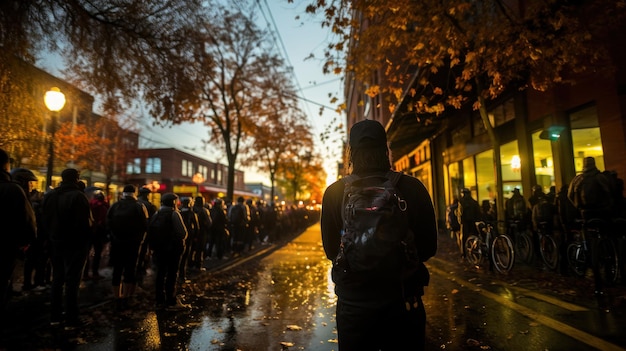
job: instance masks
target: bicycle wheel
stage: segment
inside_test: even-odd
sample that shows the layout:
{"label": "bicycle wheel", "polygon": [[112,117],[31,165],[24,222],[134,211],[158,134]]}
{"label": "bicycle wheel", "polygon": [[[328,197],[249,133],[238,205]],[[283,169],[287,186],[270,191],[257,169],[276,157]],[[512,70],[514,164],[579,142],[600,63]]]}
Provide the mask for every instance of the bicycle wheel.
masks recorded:
{"label": "bicycle wheel", "polygon": [[471,235],[465,240],[466,257],[469,263],[476,266],[481,265],[484,259],[482,249],[482,241],[476,235]]}
{"label": "bicycle wheel", "polygon": [[510,271],[513,266],[514,262],[514,254],[513,245],[509,237],[505,235],[498,235],[494,240],[492,244],[491,253],[492,257],[492,261],[497,271],[501,273],[506,273]]}
{"label": "bicycle wheel", "polygon": [[540,243],[540,251],[542,258],[548,269],[555,270],[558,265],[558,260],[559,256],[558,247],[554,239],[550,236],[542,235]]}
{"label": "bicycle wheel", "polygon": [[618,282],[619,269],[619,265],[617,251],[615,246],[612,240],[608,239],[601,239],[598,246],[599,252],[599,270],[603,281],[609,286],[614,284]]}
{"label": "bicycle wheel", "polygon": [[529,236],[526,232],[522,232],[516,237],[515,248],[517,253],[518,253],[521,260],[526,263],[531,263],[533,256],[533,251],[532,242]]}
{"label": "bicycle wheel", "polygon": [[567,254],[568,264],[571,272],[577,276],[582,277],[585,275],[587,268],[587,255],[584,249],[580,243],[575,242],[568,245],[567,250]]}

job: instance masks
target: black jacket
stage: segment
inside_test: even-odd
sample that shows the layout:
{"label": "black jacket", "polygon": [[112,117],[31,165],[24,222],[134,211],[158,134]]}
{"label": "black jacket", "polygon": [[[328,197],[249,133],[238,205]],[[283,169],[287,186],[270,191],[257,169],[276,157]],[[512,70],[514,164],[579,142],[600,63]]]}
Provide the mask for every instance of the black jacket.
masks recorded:
{"label": "black jacket", "polygon": [[35,215],[32,207],[23,189],[18,183],[12,182],[10,174],[4,170],[0,170],[0,200],[0,218],[3,226],[2,245],[2,252],[12,251],[29,244],[36,238],[37,229]]}
{"label": "black jacket", "polygon": [[60,186],[46,193],[42,203],[44,219],[44,223],[49,231],[50,239],[54,242],[65,242],[69,244],[83,244],[88,240],[93,220],[88,199],[84,192],[74,183],[61,182]]}
{"label": "black jacket", "polygon": [[[435,255],[437,248],[437,224],[433,205],[429,194],[422,182],[415,178],[407,175],[402,175],[397,185],[398,190],[407,203],[409,226],[414,233],[417,252],[420,260],[424,262]],[[323,246],[328,259],[334,260],[339,252],[340,247],[342,224],[342,204],[344,192],[344,182],[340,180],[328,186],[325,192],[322,204],[321,227]],[[372,282],[370,291],[352,291],[336,284],[336,292],[339,297],[345,297],[349,299],[373,298],[387,296],[391,297],[397,293],[395,287],[385,287],[377,286],[376,282]],[[422,286],[428,285],[428,273],[424,265],[420,275],[413,278],[419,280],[413,283]]]}

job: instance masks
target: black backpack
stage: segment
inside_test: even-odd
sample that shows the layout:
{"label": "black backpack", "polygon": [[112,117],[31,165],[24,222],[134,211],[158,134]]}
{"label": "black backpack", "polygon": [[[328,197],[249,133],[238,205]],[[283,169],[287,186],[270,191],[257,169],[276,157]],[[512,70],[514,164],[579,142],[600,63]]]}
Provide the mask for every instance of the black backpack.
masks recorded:
{"label": "black backpack", "polygon": [[246,217],[244,205],[240,204],[236,204],[231,207],[229,214],[229,221],[231,225],[240,226],[245,225],[245,215]]}
{"label": "black backpack", "polygon": [[398,192],[396,185],[402,175],[391,171],[384,175],[377,175],[360,178],[354,174],[344,178],[345,186],[342,209],[343,228],[342,232],[340,250],[333,266],[333,277],[336,283],[357,287],[365,285],[369,282],[400,281],[417,270],[419,265],[413,234],[408,224],[407,204]]}
{"label": "black backpack", "polygon": [[144,207],[140,202],[127,200],[122,199],[113,204],[109,210],[107,225],[111,231],[112,238],[119,241],[136,240],[141,240],[146,229],[146,223]]}
{"label": "black backpack", "polygon": [[157,211],[151,218],[148,226],[147,237],[148,244],[153,248],[162,248],[173,242],[173,222],[172,218],[173,212],[169,211]]}

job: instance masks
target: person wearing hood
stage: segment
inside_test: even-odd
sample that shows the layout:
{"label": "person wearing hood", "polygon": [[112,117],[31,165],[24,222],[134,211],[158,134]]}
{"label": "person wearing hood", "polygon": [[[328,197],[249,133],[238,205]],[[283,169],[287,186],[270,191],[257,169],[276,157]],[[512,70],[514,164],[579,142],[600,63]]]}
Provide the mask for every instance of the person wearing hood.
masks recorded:
{"label": "person wearing hood", "polygon": [[126,185],[123,190],[122,198],[111,206],[107,214],[107,224],[111,234],[111,260],[113,264],[113,273],[111,282],[117,310],[124,310],[132,301],[136,287],[136,271],[140,248],[146,234],[148,219],[148,212],[143,204],[139,203],[135,196],[136,190],[133,185]]}
{"label": "person wearing hood", "polygon": [[177,282],[181,261],[181,257],[185,249],[185,244],[188,234],[180,212],[177,207],[179,197],[173,193],[167,193],[162,195],[161,200],[161,206],[157,213],[151,218],[148,231],[148,236],[149,244],[153,251],[156,268],[155,290],[157,309],[164,308],[171,311],[175,311],[183,309],[188,309],[190,306],[182,302],[177,295]]}

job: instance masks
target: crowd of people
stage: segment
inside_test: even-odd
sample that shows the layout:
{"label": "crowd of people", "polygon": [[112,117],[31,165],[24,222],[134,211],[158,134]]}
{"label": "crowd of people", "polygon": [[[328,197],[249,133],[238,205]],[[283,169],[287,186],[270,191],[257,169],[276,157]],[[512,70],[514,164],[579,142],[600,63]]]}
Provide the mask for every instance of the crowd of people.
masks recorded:
{"label": "crowd of people", "polygon": [[[0,194],[3,198],[1,214],[9,230],[0,253],[0,273],[2,298],[0,310],[4,309],[14,294],[50,290],[50,324],[72,329],[80,325],[78,301],[80,281],[104,279],[100,270],[106,265],[112,269],[111,286],[115,309],[124,310],[133,306],[137,285],[143,282],[149,270],[156,271],[154,282],[156,308],[178,310],[190,308],[177,297],[177,286],[191,282],[188,271],[203,271],[205,260],[221,260],[242,255],[258,246],[278,241],[300,231],[310,224],[310,214],[306,209],[293,206],[284,207],[239,197],[234,204],[219,198],[207,202],[203,196],[181,197],[173,193],[162,194],[159,207],[149,201],[150,189],[127,184],[118,200],[110,202],[100,189],[86,188],[76,169],[68,168],[62,172],[59,186],[42,193],[33,188],[38,178],[27,168],[10,168],[11,160],[6,152],[0,149]],[[16,275],[23,279],[22,291],[15,290],[13,282]],[[23,263],[16,269],[18,259]]]}
{"label": "crowd of people", "polygon": [[[593,157],[586,157],[583,162],[583,170],[568,184],[564,185],[558,190],[552,185],[546,194],[541,185],[533,186],[531,195],[526,200],[518,188],[513,189],[511,197],[506,200],[504,208],[507,226],[514,223],[522,230],[529,229],[532,234],[535,257],[540,257],[537,229],[541,223],[547,230],[559,234],[560,243],[559,272],[564,275],[570,274],[565,251],[568,243],[574,240],[573,233],[581,228],[583,223],[591,219],[600,219],[609,224],[619,223],[616,219],[626,219],[626,200],[623,195],[624,184],[615,171],[601,171],[597,168]],[[486,200],[480,205],[471,196],[470,189],[464,188],[460,199],[455,198],[449,207],[446,223],[451,235],[456,236],[461,252],[464,258],[463,242],[469,235],[476,234],[476,221],[496,223],[497,217],[495,203]],[[610,230],[620,250],[619,254],[623,257],[624,237],[619,235],[625,229],[614,226]],[[603,294],[599,277],[594,277],[596,281],[596,294]],[[591,252],[593,257],[594,238],[589,236]],[[621,278],[624,282],[624,272]]]}

